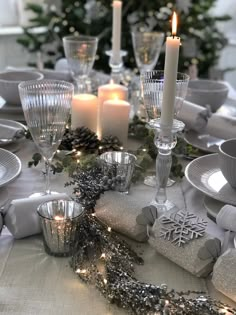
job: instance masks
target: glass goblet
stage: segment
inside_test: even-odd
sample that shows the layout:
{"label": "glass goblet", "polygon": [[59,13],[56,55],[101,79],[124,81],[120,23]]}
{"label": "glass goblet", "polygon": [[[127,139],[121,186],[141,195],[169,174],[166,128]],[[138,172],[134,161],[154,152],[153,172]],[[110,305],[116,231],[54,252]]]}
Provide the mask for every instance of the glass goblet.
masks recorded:
{"label": "glass goblet", "polygon": [[77,85],[78,92],[81,93],[91,92],[91,83],[88,77],[91,70],[93,66],[97,49],[98,41],[97,37],[90,36],[86,36],[80,35],[82,36],[67,36],[63,38],[63,45],[65,54],[70,70],[75,81]]}
{"label": "glass goblet", "polygon": [[[162,126],[160,118],[161,116],[162,103],[163,99],[164,79],[164,71],[153,70],[155,71],[149,71],[141,73],[141,92],[145,109],[147,113],[148,121],[149,126],[155,131],[155,138],[154,143],[158,149],[158,153],[156,165],[156,174],[157,192],[153,203],[163,211],[169,210],[174,207],[173,203],[167,200],[166,189],[171,166],[171,151],[175,146],[177,142],[176,134],[184,128],[184,124],[176,119],[174,119],[172,126],[167,128]],[[176,85],[176,89],[174,109],[175,116],[180,110],[187,92],[187,89],[189,80],[189,76],[183,73],[177,73]],[[167,136],[162,134],[163,128],[167,129]]]}
{"label": "glass goblet", "polygon": [[161,51],[161,48],[163,44],[164,37],[164,33],[160,32],[140,32],[136,31],[131,33],[132,35],[132,41],[133,47],[136,63],[139,69],[140,73],[143,71],[149,71],[153,70],[156,65],[157,62]]}
{"label": "glass goblet", "polygon": [[40,195],[51,193],[50,184],[50,164],[55,153],[60,143],[64,133],[66,124],[68,122],[73,94],[74,89],[73,84],[67,82],[55,80],[42,80],[38,81],[30,81],[19,83],[19,92],[20,96],[25,119],[30,132],[33,139],[44,159],[45,163],[46,185],[45,193],[40,193]]}

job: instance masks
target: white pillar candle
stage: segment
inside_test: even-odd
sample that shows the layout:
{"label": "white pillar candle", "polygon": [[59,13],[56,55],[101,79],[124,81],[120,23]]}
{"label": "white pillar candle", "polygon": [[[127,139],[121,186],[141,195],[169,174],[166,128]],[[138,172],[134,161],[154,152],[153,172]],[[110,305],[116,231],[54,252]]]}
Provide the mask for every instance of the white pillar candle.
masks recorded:
{"label": "white pillar candle", "polygon": [[122,2],[117,0],[114,0],[113,3],[113,18],[112,37],[112,51],[113,61],[115,62],[119,62],[120,60],[120,52],[121,32],[121,20],[122,14],[121,16],[122,8]]}
{"label": "white pillar candle", "polygon": [[103,122],[102,127],[103,135],[106,136],[112,135],[113,136],[117,136],[124,146],[126,146],[127,142],[128,132],[129,116],[130,110],[130,105],[127,101],[116,99],[112,99],[114,100],[108,100],[103,103],[103,110],[102,114]]}
{"label": "white pillar candle", "polygon": [[91,130],[96,133],[97,132],[97,128],[98,106],[98,99],[95,95],[89,94],[79,94],[74,96],[72,102],[71,121],[71,125],[72,129],[74,129],[80,126],[85,126],[89,128]]}
{"label": "white pillar candle", "polygon": [[167,37],[166,44],[166,52],[165,59],[164,76],[163,99],[161,111],[161,125],[164,127],[171,128],[173,124],[176,87],[177,74],[179,54],[180,38],[175,36],[177,29],[177,17],[174,11],[172,22],[172,36]]}
{"label": "white pillar candle", "polygon": [[124,86],[117,84],[112,83],[104,85],[98,87],[98,95],[99,103],[98,116],[98,120],[97,133],[100,140],[103,134],[102,130],[103,128],[102,126],[105,119],[102,117],[103,113],[102,106],[103,108],[103,103],[108,100],[112,100],[116,99],[128,101],[128,89]]}

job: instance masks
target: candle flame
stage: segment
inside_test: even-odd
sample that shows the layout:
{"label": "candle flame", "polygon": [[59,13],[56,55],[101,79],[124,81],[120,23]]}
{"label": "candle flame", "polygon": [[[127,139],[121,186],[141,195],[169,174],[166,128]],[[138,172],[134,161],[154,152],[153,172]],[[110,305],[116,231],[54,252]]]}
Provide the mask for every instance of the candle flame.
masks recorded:
{"label": "candle flame", "polygon": [[53,218],[57,221],[62,221],[64,218],[61,216],[57,215]]}
{"label": "candle flame", "polygon": [[177,32],[177,16],[176,12],[173,12],[172,21],[172,36],[176,36]]}

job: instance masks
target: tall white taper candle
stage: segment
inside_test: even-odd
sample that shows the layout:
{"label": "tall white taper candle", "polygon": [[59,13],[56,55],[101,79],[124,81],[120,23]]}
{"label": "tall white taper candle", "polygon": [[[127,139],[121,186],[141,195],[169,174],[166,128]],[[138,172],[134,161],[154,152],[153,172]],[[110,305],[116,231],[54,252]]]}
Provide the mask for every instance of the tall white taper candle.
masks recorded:
{"label": "tall white taper candle", "polygon": [[122,14],[121,16],[122,10],[122,2],[118,0],[114,0],[113,3],[113,18],[112,37],[112,52],[113,62],[119,62],[120,60],[120,52],[121,46],[120,48],[121,36],[121,20]]}
{"label": "tall white taper candle", "polygon": [[172,36],[167,37],[166,44],[166,52],[165,59],[164,76],[163,99],[161,111],[161,125],[164,127],[171,128],[173,124],[176,87],[177,74],[179,54],[180,38],[175,36],[177,28],[177,17],[175,11],[172,20]]}

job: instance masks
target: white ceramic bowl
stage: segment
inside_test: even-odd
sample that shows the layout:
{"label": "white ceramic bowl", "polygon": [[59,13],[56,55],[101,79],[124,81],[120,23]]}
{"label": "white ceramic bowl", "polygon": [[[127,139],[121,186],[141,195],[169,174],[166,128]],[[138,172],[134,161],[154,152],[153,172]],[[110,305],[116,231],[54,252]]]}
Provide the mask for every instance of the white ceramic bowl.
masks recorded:
{"label": "white ceramic bowl", "polygon": [[228,88],[224,83],[212,80],[208,80],[201,79],[197,80],[190,80],[189,82],[187,95],[186,100],[199,105],[203,106],[210,105],[211,107],[212,112],[216,112],[219,107],[224,104],[228,94]]}
{"label": "white ceramic bowl", "polygon": [[232,187],[236,189],[236,139],[229,139],[222,143],[219,148],[219,157],[218,155],[220,168],[224,176],[227,181]]}
{"label": "white ceramic bowl", "polygon": [[18,86],[22,81],[36,80],[40,80],[44,78],[43,74],[37,72],[23,71],[6,71],[8,72],[4,72],[0,73],[0,96],[9,104],[15,105],[19,105],[21,104],[19,95]]}

